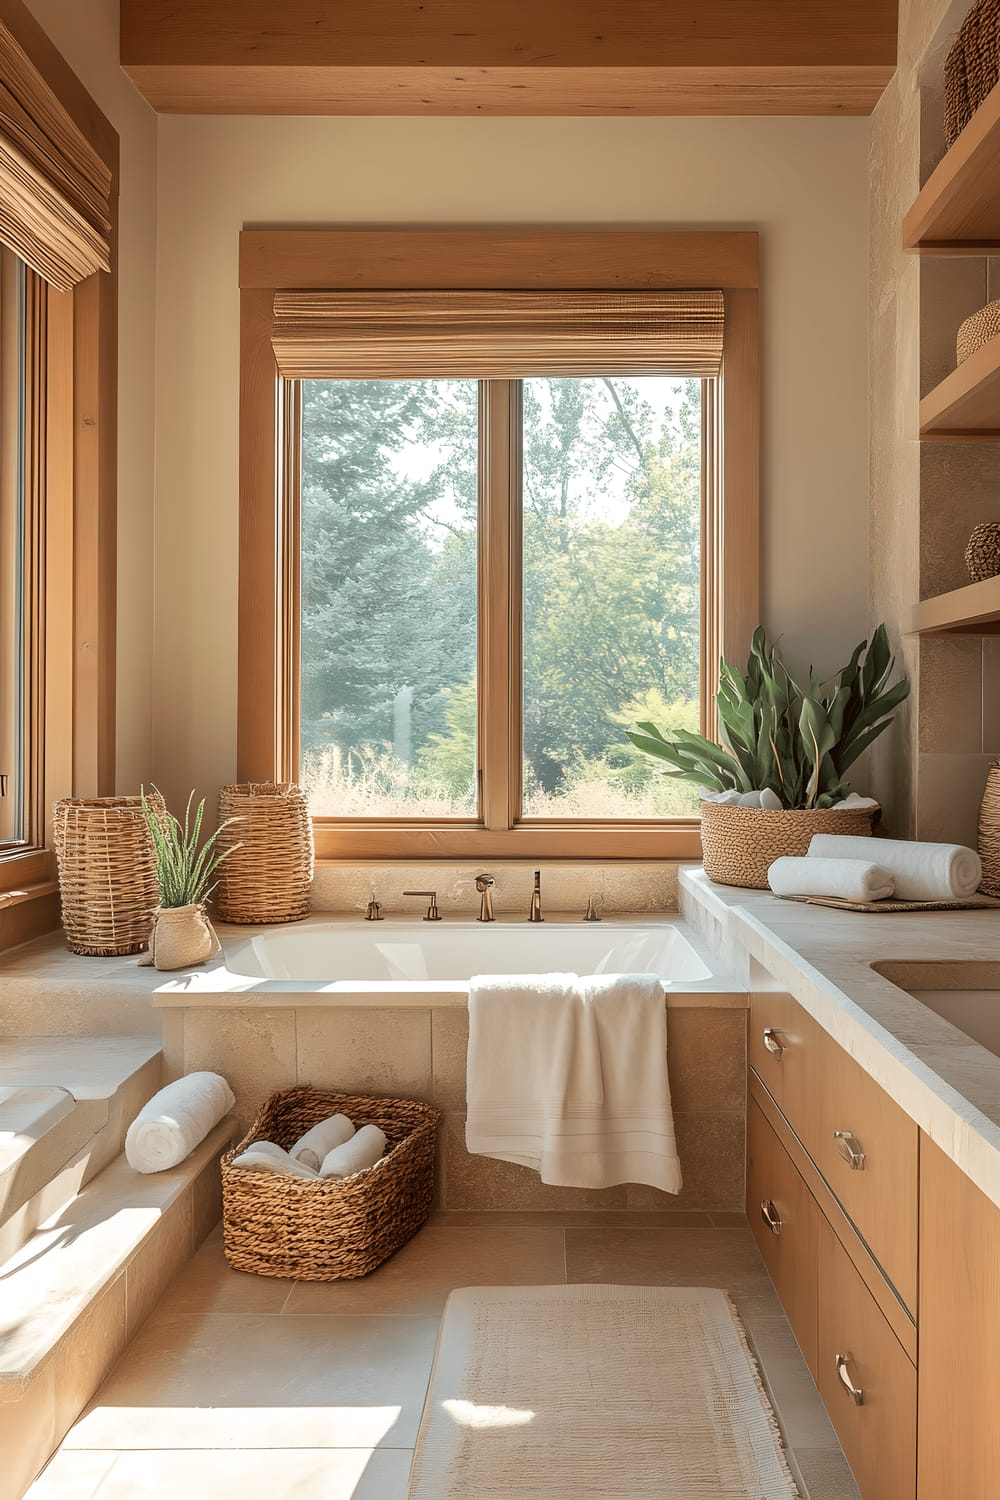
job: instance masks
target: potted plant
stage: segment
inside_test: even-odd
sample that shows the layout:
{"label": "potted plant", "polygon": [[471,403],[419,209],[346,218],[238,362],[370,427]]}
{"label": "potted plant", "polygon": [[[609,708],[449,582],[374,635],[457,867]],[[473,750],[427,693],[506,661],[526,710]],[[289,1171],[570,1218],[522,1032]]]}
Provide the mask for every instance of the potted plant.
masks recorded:
{"label": "potted plant", "polygon": [[858,803],[844,774],[889,725],[895,711],[910,691],[906,677],[891,683],[896,665],[882,624],[868,641],[860,642],[847,665],[826,683],[809,672],[808,685],[799,685],[774,647],[768,647],[762,627],[755,630],[745,674],[722,661],[717,701],[721,744],[681,729],[668,739],[648,721],[627,732],[633,745],[662,764],[663,773],[701,788],[703,857],[706,874],[719,883],[766,888],[768,866],[783,854],[805,854],[814,832],[869,834],[875,803]]}
{"label": "potted plant", "polygon": [[193,790],[188,797],[183,824],[161,804],[151,804],[142,792],[142,808],[154,845],[159,896],[147,957],[139,961],[167,971],[190,967],[204,962],[220,951],[221,945],[204,907],[216,883],[213,878],[229,852],[214,849],[219,835],[232,819],[221,825],[199,847],[205,802],[202,798],[192,819]]}

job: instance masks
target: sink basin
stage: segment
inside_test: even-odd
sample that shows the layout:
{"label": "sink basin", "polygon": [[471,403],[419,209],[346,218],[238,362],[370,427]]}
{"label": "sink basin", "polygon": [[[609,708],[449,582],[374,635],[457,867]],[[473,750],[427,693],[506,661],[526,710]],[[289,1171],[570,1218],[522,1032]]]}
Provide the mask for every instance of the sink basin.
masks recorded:
{"label": "sink basin", "polygon": [[1000,1057],[1000,963],[978,961],[962,962],[894,962],[873,964],[876,971],[995,1055]]}

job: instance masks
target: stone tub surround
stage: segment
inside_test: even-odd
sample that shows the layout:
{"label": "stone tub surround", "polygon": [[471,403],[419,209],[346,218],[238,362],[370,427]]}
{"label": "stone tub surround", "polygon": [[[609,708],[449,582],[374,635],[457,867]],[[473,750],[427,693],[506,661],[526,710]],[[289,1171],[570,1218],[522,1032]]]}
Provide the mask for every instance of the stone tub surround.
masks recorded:
{"label": "stone tub surround", "polygon": [[838,911],[780,899],[766,892],[713,885],[698,866],[681,871],[681,913],[703,932],[716,927],[727,945],[738,944],[773,976],[991,1200],[1000,1207],[1000,1060],[877,971],[883,966],[904,979],[906,964],[937,964],[935,986],[940,989],[950,964],[959,988],[971,986],[961,967],[977,961],[995,967],[1000,949],[1000,909],[876,916]]}
{"label": "stone tub surround", "polygon": [[387,915],[411,912],[420,906],[418,900],[401,897],[404,890],[435,888],[441,913],[465,913],[475,918],[481,900],[475,889],[475,877],[484,871],[495,876],[494,905],[498,918],[527,916],[535,868],[541,868],[543,910],[581,917],[592,894],[601,913],[663,913],[677,910],[677,862],[624,861],[610,862],[488,860],[477,863],[441,860],[397,864],[321,862],[316,867],[312,888],[313,911],[363,912],[373,890]]}

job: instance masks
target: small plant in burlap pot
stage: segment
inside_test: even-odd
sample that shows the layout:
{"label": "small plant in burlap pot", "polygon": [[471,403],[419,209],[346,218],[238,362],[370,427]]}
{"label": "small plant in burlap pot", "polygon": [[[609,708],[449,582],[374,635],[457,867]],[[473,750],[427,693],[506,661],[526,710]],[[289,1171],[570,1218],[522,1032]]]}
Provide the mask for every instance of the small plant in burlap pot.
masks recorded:
{"label": "small plant in burlap pot", "polygon": [[221,944],[206,911],[206,902],[217,884],[213,878],[229,851],[215,848],[225,823],[201,843],[205,798],[200,802],[192,818],[193,790],[188,797],[183,824],[163,807],[152,806],[143,795],[143,809],[154,845],[160,902],[154,914],[148,955],[139,962],[165,972],[189,968],[206,962],[221,950]]}

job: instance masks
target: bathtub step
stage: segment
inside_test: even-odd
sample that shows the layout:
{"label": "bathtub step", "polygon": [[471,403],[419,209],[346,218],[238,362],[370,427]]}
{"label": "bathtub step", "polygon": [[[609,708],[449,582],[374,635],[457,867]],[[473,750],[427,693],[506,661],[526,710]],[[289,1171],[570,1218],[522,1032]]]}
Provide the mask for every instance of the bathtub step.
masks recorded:
{"label": "bathtub step", "polygon": [[0,1500],[19,1500],[98,1388],[179,1267],[188,1259],[219,1216],[219,1157],[233,1137],[232,1124],[224,1120],[186,1162],[171,1171],[146,1175],[134,1173],[120,1155],[45,1223],[0,1268],[0,1434]]}
{"label": "bathtub step", "polygon": [[162,1083],[162,1054],[154,1041],[134,1038],[0,1038],[0,1261],[8,1260],[41,1223],[60,1210],[79,1190],[121,1152],[128,1124]]}

